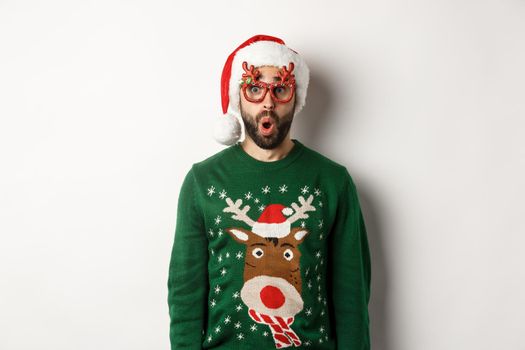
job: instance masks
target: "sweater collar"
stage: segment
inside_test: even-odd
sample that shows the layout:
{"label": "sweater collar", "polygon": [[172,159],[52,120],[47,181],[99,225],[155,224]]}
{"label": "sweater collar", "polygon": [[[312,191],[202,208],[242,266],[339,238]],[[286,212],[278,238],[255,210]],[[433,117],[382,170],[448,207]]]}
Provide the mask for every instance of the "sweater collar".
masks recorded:
{"label": "sweater collar", "polygon": [[245,165],[251,168],[262,170],[274,170],[283,168],[289,165],[297,159],[304,150],[304,146],[301,142],[296,139],[291,139],[295,144],[285,157],[278,160],[272,161],[262,161],[254,158],[245,151],[242,147],[240,141],[233,145],[233,152],[239,159],[243,161]]}

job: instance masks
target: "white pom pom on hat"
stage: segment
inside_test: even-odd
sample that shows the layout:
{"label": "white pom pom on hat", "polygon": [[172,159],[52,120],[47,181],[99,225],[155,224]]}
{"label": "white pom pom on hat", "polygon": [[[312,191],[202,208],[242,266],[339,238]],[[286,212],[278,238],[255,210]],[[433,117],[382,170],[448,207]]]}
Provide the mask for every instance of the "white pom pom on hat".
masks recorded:
{"label": "white pom pom on hat", "polygon": [[241,136],[242,128],[238,118],[233,115],[228,113],[220,119],[215,121],[213,131],[215,140],[222,144],[227,145],[231,145],[237,142]]}
{"label": "white pom pom on hat", "polygon": [[239,141],[242,129],[240,110],[239,82],[244,72],[242,65],[243,61],[255,67],[268,65],[280,67],[284,66],[288,67],[289,62],[293,62],[296,85],[296,97],[294,116],[301,111],[305,103],[309,78],[309,69],[306,63],[297,52],[287,47],[282,39],[267,35],[255,35],[240,45],[228,56],[222,72],[221,81],[221,97],[223,116],[214,124],[213,131],[214,140],[225,145],[231,145]]}
{"label": "white pom pom on hat", "polygon": [[293,210],[291,208],[287,207],[286,207],[282,209],[282,213],[287,216],[290,216],[293,212]]}

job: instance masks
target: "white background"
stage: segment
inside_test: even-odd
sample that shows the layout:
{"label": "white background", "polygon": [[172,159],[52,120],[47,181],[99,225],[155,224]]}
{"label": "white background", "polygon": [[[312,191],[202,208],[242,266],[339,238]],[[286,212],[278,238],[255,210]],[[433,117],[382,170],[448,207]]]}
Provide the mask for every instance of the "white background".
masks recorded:
{"label": "white background", "polygon": [[525,2],[521,0],[465,1],[262,1],[185,2],[163,1],[0,1],[0,350],[31,349],[69,350],[168,349],[167,271],[176,218],[177,197],[182,180],[191,165],[225,148],[211,138],[211,124],[221,116],[219,81],[227,55],[255,33],[278,36],[305,58],[311,69],[311,83],[305,109],[295,118],[291,136],[347,167],[357,184],[369,234],[373,264],[372,294],[370,307],[373,350],[524,349],[525,277],[524,261],[525,129]]}

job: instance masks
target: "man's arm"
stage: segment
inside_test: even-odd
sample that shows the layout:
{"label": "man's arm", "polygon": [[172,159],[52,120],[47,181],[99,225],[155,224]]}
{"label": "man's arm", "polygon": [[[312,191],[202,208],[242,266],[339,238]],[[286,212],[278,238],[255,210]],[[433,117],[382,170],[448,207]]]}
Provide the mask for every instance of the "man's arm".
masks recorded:
{"label": "man's arm", "polygon": [[360,350],[370,350],[369,316],[368,307],[370,295],[371,273],[371,261],[365,224],[361,210],[356,187],[345,167],[344,184],[340,196],[331,239],[331,253],[333,313],[334,314],[337,349]]}
{"label": "man's arm", "polygon": [[172,350],[202,350],[202,331],[205,326],[207,306],[208,281],[207,274],[207,264],[208,260],[207,241],[204,229],[204,219],[196,199],[196,185],[192,167],[185,177],[179,194],[177,212],[175,235],[169,268],[168,287],[168,301],[170,320],[170,341]]}

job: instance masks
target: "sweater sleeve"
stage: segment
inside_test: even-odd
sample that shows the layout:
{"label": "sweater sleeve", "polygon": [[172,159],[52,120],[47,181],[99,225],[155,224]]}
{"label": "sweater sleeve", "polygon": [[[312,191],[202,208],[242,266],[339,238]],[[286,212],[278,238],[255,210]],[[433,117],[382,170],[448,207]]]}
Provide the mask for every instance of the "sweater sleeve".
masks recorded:
{"label": "sweater sleeve", "polygon": [[170,341],[172,350],[202,350],[202,344],[203,332],[207,315],[208,273],[207,268],[208,257],[207,242],[204,226],[204,219],[198,205],[196,195],[196,184],[193,167],[186,175],[180,190],[178,201],[175,235],[171,253],[168,281],[168,301],[170,321]]}
{"label": "sweater sleeve", "polygon": [[344,185],[340,195],[331,240],[331,262],[332,277],[331,281],[333,308],[333,313],[335,320],[335,333],[337,345],[337,349],[360,350],[369,350],[371,346],[370,341],[368,304],[370,296],[371,270],[371,261],[365,224],[361,210],[356,187],[349,173],[345,168]]}

